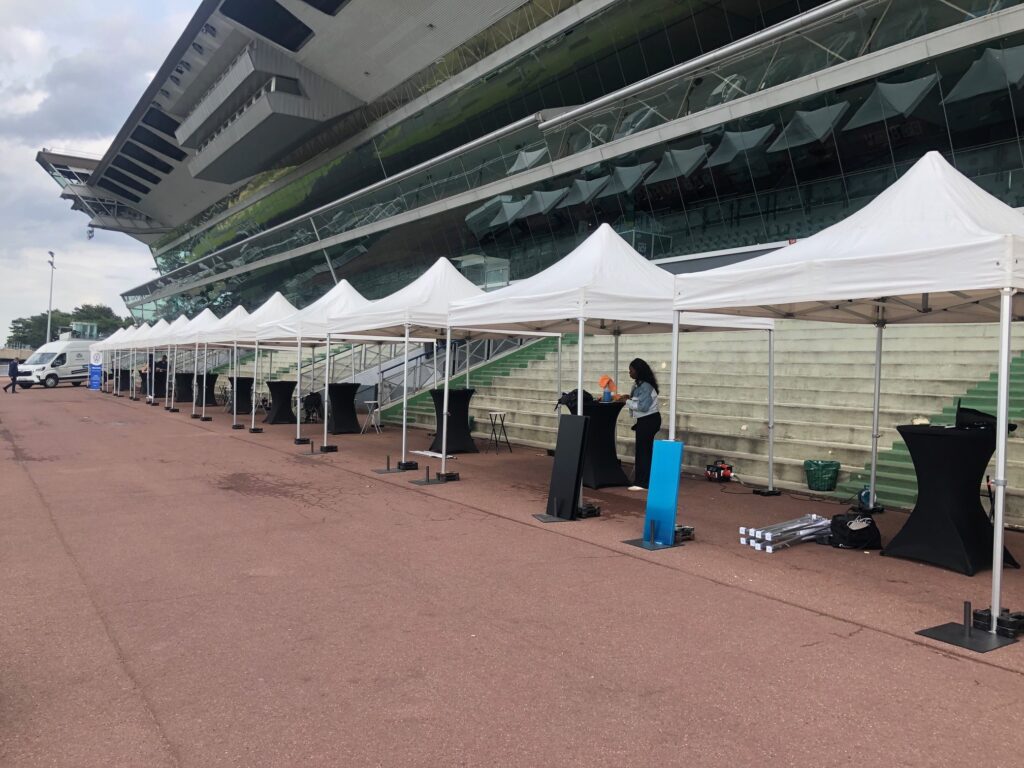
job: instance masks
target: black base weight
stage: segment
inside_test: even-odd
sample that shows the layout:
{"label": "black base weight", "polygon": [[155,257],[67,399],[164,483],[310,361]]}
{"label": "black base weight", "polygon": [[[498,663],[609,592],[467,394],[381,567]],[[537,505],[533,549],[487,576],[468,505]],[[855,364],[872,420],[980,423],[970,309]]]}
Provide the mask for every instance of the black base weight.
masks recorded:
{"label": "black base weight", "polygon": [[263,428],[257,427],[253,427],[249,429],[249,433],[258,434],[263,433]]}
{"label": "black base weight", "polygon": [[781,491],[773,488],[771,489],[766,488],[762,489],[758,487],[757,489],[753,489],[752,493],[755,495],[764,496],[777,496],[781,495]]}
{"label": "black base weight", "polygon": [[195,413],[190,415],[190,418],[194,419],[198,419],[200,418],[200,414],[195,414]]}
{"label": "black base weight", "polygon": [[919,631],[915,634],[980,653],[986,653],[1018,642],[1018,640],[991,633],[987,631],[965,627],[962,623],[951,622]]}
{"label": "black base weight", "polygon": [[210,416],[201,416],[199,421],[206,422],[212,421],[212,417]]}
{"label": "black base weight", "polygon": [[169,413],[177,413],[181,410],[175,407],[172,407],[167,409]]}
{"label": "black base weight", "polygon": [[320,453],[331,453],[338,452],[338,446],[334,445],[321,445],[319,449]]}
{"label": "black base weight", "polygon": [[415,470],[419,469],[418,461],[411,460],[409,461],[402,461],[398,462],[397,467],[398,471],[408,471]]}
{"label": "black base weight", "polygon": [[294,445],[305,445],[310,444],[310,438],[294,438]]}
{"label": "black base weight", "polygon": [[238,430],[245,429],[244,425],[240,424],[234,424],[230,427],[234,430]]}
{"label": "black base weight", "polygon": [[460,476],[458,472],[447,471],[449,472],[437,472],[436,477],[437,481],[444,482],[453,482],[460,481]]}

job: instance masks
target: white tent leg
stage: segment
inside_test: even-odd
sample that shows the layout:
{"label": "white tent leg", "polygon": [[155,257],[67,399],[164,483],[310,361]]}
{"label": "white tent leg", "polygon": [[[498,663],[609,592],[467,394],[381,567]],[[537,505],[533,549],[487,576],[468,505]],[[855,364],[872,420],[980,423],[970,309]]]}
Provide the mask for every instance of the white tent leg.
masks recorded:
{"label": "white tent leg", "polygon": [[196,407],[197,395],[196,390],[198,383],[198,342],[196,342],[194,351],[193,366],[193,388],[192,417],[196,418]]}
{"label": "white tent leg", "polygon": [[232,389],[232,427],[234,430],[237,426],[237,404],[239,389],[239,374],[237,341],[233,343],[233,373],[234,377]]}
{"label": "white tent leg", "polygon": [[879,432],[879,419],[881,375],[882,344],[884,328],[884,322],[876,325],[876,337],[873,410],[872,419],[872,433],[870,483],[870,506],[873,510],[877,505],[876,487],[877,473],[877,463]]}
{"label": "white tent leg", "polygon": [[[410,332],[410,327],[408,323],[405,325],[404,340],[403,388],[402,427],[402,465],[406,464],[407,438],[408,389],[409,340]],[[400,465],[400,469],[405,467]]]}
{"label": "white tent leg", "polygon": [[612,377],[615,381],[617,386],[619,379],[619,350],[620,332],[616,330],[613,335],[613,372]]}
{"label": "white tent leg", "polygon": [[998,368],[996,458],[995,477],[993,481],[994,491],[992,582],[990,610],[991,616],[990,633],[996,633],[997,618],[1001,609],[1001,584],[1003,567],[1004,515],[1006,484],[1008,417],[1010,373],[1011,312],[1013,290],[1004,287],[1000,295],[1000,354]]}
{"label": "white tent leg", "polygon": [[329,384],[331,373],[331,347],[330,334],[326,333],[326,352],[324,368],[323,411],[323,447],[327,447],[328,435],[329,407]]}
{"label": "white tent leg", "polygon": [[[351,371],[351,377],[350,381],[355,384],[356,376],[356,363],[355,346],[351,344],[349,346],[349,352]],[[365,344],[363,348],[365,351]]]}
{"label": "white tent leg", "polygon": [[557,389],[556,394],[556,399],[561,396],[562,390],[562,335],[559,334],[557,342],[557,361],[556,384]]}
{"label": "white tent leg", "polygon": [[451,352],[451,330],[450,326],[446,328],[446,345],[445,350],[446,354],[445,367],[444,388],[442,412],[442,444],[441,472],[442,476],[446,476],[447,444],[448,410],[449,400],[449,363]]}
{"label": "white tent leg", "polygon": [[774,491],[774,407],[775,403],[774,386],[774,329],[768,329],[768,417],[768,491]]}
{"label": "white tent leg", "polygon": [[436,388],[437,380],[437,343],[436,338],[432,343],[432,351],[433,377],[431,381],[434,389]]}
{"label": "white tent leg", "polygon": [[[669,423],[668,436],[671,441],[676,441],[677,404],[678,390],[678,368],[679,364],[678,355],[679,333],[679,312],[673,310],[672,320],[671,361],[669,407]],[[618,340],[616,336],[616,349]]]}
{"label": "white tent leg", "polygon": [[577,384],[577,415],[583,416],[583,404],[584,354],[584,329],[585,319],[581,316],[578,320],[578,361]]}
{"label": "white tent leg", "polygon": [[301,388],[302,376],[301,372],[302,366],[302,357],[301,334],[297,338],[297,362],[295,400],[296,406],[296,430],[295,445],[305,444],[301,435],[302,413]]}
{"label": "white tent leg", "polygon": [[466,361],[465,378],[465,385],[466,389],[470,389],[470,357],[471,359],[470,350],[470,339],[467,335],[465,342]]}
{"label": "white tent leg", "polygon": [[254,375],[251,401],[251,422],[250,431],[255,430],[255,423],[256,407],[260,369],[260,354],[258,340],[255,343]]}
{"label": "white tent leg", "polygon": [[207,385],[208,363],[208,343],[204,343],[204,362],[203,385],[202,405],[201,420],[204,421],[207,419],[206,414],[206,401]]}

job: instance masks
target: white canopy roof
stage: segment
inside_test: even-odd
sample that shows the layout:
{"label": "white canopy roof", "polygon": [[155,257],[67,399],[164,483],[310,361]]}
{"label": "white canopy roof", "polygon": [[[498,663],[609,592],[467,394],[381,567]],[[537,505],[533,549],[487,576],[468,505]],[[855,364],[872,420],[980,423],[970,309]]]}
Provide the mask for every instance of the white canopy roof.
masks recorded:
{"label": "white canopy roof", "polygon": [[158,333],[151,333],[148,340],[149,344],[154,347],[158,346],[162,347],[168,344],[168,339],[188,324],[190,319],[184,314],[180,315],[162,331]]}
{"label": "white canopy roof", "polygon": [[[995,322],[999,316],[998,296],[1000,288],[1024,288],[1024,216],[978,187],[948,164],[938,152],[929,152],[875,200],[844,220],[796,244],[744,262],[675,278],[677,309],[724,311],[750,316],[789,317],[857,323]],[[1022,309],[1015,297],[1014,315]]]}
{"label": "white canopy roof", "polygon": [[233,341],[236,330],[247,322],[250,316],[243,306],[238,305],[217,321],[198,331],[197,340],[201,343],[225,343]]}
{"label": "white canopy roof", "polygon": [[473,297],[484,296],[483,291],[466,278],[446,258],[439,258],[425,273],[408,285],[392,294],[346,314],[330,316],[327,321],[328,330],[334,335],[369,333],[390,336],[404,335],[406,325],[441,330],[447,327],[449,306],[452,302]]}
{"label": "white canopy roof", "polygon": [[227,341],[250,344],[256,341],[260,332],[265,324],[277,322],[294,315],[298,312],[297,308],[293,305],[279,292],[275,292],[270,298],[234,327],[232,335]]}
{"label": "white canopy roof", "polygon": [[198,335],[200,331],[208,327],[217,321],[216,315],[210,310],[206,308],[173,335],[168,335],[164,341],[169,344],[174,345],[194,345],[198,340]]}
{"label": "white canopy roof", "polygon": [[[622,333],[665,332],[671,328],[672,315],[673,276],[639,254],[607,224],[602,224],[587,240],[555,264],[536,275],[493,292],[455,302],[451,305],[450,318],[453,327],[530,332],[576,332],[580,315],[586,318],[588,331],[607,333],[618,331]],[[771,322],[743,319],[735,323],[728,317],[687,316],[680,322],[689,329],[705,329],[706,324],[721,328],[771,328]]]}
{"label": "white canopy roof", "polygon": [[305,339],[325,339],[328,326],[328,318],[332,316],[342,316],[355,313],[369,306],[371,302],[364,298],[347,280],[343,279],[322,297],[305,308],[283,318],[264,323],[255,336],[261,341],[274,339],[281,340],[293,340],[300,336]]}
{"label": "white canopy roof", "polygon": [[90,345],[90,354],[114,348],[117,344],[118,340],[130,329],[127,328],[119,328],[112,334],[106,338]]}
{"label": "white canopy roof", "polygon": [[134,340],[142,337],[142,334],[149,333],[150,325],[147,323],[140,326],[129,328],[124,333],[118,340],[115,348],[120,349],[129,349],[135,347]]}

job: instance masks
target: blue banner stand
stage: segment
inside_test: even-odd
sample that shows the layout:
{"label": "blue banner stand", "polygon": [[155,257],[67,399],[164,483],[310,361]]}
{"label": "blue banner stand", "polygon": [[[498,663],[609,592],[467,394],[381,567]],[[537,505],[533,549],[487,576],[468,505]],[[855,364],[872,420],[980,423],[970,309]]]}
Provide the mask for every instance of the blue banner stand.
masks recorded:
{"label": "blue banner stand", "polygon": [[675,530],[680,476],[684,444],[678,441],[659,440],[654,443],[643,538],[622,542],[652,551],[670,548],[682,545],[675,543]]}
{"label": "blue banner stand", "polygon": [[90,365],[89,374],[88,388],[92,390],[98,390],[101,388],[102,376],[102,367],[99,365]]}

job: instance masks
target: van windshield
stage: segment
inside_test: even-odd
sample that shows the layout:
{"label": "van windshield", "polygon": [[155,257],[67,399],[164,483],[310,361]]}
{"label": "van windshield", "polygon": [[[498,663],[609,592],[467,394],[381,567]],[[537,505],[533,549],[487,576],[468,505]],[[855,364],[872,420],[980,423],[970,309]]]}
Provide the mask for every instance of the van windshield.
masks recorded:
{"label": "van windshield", "polygon": [[56,353],[52,352],[36,352],[28,358],[24,365],[45,365],[55,358]]}

